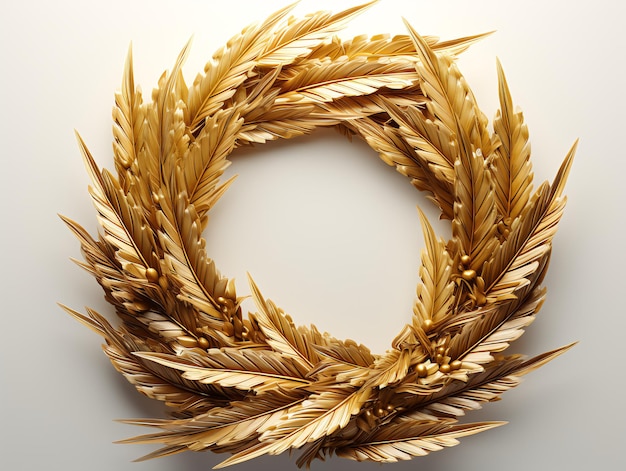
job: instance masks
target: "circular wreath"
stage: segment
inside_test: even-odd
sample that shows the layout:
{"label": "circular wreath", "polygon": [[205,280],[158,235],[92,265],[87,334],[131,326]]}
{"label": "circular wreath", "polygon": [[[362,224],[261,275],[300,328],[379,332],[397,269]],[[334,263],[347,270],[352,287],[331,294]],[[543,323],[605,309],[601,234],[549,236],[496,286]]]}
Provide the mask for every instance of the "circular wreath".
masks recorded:
{"label": "circular wreath", "polygon": [[[540,285],[547,269],[552,240],[565,206],[563,190],[574,152],[573,146],[553,181],[533,189],[528,132],[521,112],[515,111],[504,75],[498,64],[500,106],[491,131],[454,59],[481,35],[444,42],[421,36],[407,24],[408,36],[359,36],[346,41],[332,35],[367,4],[333,15],[322,11],[299,19],[287,17],[290,7],[280,10],[261,23],[247,27],[217,52],[189,87],[180,72],[189,46],[184,48],[171,71],[162,75],[148,102],[134,82],[130,52],[113,113],[115,175],[99,169],[80,137],[79,142],[92,182],[90,190],[101,227],[99,238],[92,238],[77,222],[63,218],[80,241],[85,261],[77,262],[97,279],[121,321],[116,327],[90,308],[87,316],[66,307],[67,311],[107,340],[104,350],[116,368],[141,392],[170,406],[171,418],[127,421],[161,430],[125,441],[163,445],[145,459],[191,450],[233,453],[220,467],[257,457],[302,448],[298,466],[333,453],[350,459],[389,462],[408,459],[457,444],[457,438],[499,426],[502,422],[457,423],[459,417],[517,385],[521,377],[569,349],[569,345],[532,358],[501,354],[530,325],[546,294]],[[231,152],[242,145],[306,134],[321,126],[336,126],[365,140],[384,161],[408,177],[415,188],[425,191],[453,226],[450,241],[439,239],[420,210],[425,242],[413,317],[392,342],[392,348],[382,355],[373,355],[367,347],[320,333],[315,327],[299,327],[249,280],[258,311],[245,317],[233,281],[221,276],[206,251],[203,236],[208,212],[232,182],[220,182]]]}

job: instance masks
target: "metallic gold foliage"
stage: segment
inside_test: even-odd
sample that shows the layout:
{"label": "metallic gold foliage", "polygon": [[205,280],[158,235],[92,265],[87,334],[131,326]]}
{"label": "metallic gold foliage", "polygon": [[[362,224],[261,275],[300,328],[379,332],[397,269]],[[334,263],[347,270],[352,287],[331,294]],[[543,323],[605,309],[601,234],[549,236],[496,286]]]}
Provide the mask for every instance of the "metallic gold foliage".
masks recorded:
{"label": "metallic gold foliage", "polygon": [[[78,141],[91,181],[90,192],[101,228],[95,238],[70,218],[62,218],[79,240],[85,259],[76,263],[95,277],[121,321],[116,327],[90,308],[85,315],[65,306],[66,311],[105,339],[104,351],[116,368],[142,393],[171,407],[171,418],[126,421],[158,430],[123,442],[162,445],[145,459],[192,450],[232,453],[219,467],[300,448],[299,466],[332,454],[360,461],[395,462],[456,445],[458,438],[500,426],[502,422],[458,423],[459,418],[518,384],[521,377],[566,351],[570,345],[532,358],[501,354],[533,320],[545,297],[544,278],[556,229],[565,207],[563,191],[576,146],[569,152],[553,183],[543,183],[534,190],[528,131],[521,112],[516,111],[502,68],[498,65],[500,107],[491,131],[454,59],[484,34],[444,42],[419,35],[407,22],[408,36],[375,35],[343,40],[333,35],[371,3],[334,14],[319,12],[300,19],[289,17],[290,5],[261,23],[249,26],[218,50],[189,87],[180,72],[190,45],[184,46],[171,71],[162,74],[148,101],[134,82],[132,55],[129,51],[120,91],[115,94],[113,155],[116,175],[99,168],[80,137]],[[337,126],[350,135],[360,136],[386,161],[431,198],[452,225],[452,240],[440,239],[420,209],[425,242],[413,316],[383,355],[372,354],[366,346],[320,333],[314,326],[300,327],[249,280],[257,312],[244,315],[234,282],[219,273],[202,238],[210,210],[233,181],[221,181],[230,153],[240,146],[303,135],[323,126]]]}

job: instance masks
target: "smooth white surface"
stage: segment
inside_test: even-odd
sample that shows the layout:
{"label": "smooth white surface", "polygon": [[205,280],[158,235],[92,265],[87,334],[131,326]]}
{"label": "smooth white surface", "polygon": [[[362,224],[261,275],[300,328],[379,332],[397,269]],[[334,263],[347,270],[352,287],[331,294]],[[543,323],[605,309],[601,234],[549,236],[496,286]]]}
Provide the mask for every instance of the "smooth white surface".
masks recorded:
{"label": "smooth white surface", "polygon": [[[189,83],[213,51],[244,26],[283,6],[284,2],[134,1],[6,2],[0,20],[1,196],[3,267],[0,286],[2,303],[0,468],[4,470],[58,469],[73,470],[205,470],[225,457],[188,453],[148,463],[130,463],[153,448],[111,444],[142,430],[113,422],[117,418],[162,415],[161,406],[143,398],[113,370],[100,350],[98,338],[63,313],[55,304],[60,301],[79,310],[85,305],[110,313],[97,284],[67,259],[80,256],[77,243],[55,214],[62,213],[95,230],[95,215],[86,192],[87,181],[71,129],[78,128],[101,166],[111,167],[110,114],[129,42],[133,42],[137,80],[147,94],[190,36],[194,35],[193,49],[184,70]],[[459,62],[484,111],[492,118],[497,106],[495,56],[502,60],[516,104],[523,108],[532,137],[536,181],[551,179],[572,142],[580,136],[580,146],[567,189],[569,204],[559,230],[546,283],[550,293],[538,319],[512,350],[532,355],[578,339],[579,346],[529,377],[519,388],[505,394],[502,401],[470,415],[467,420],[508,420],[508,426],[463,440],[460,446],[390,468],[439,470],[622,469],[626,463],[622,449],[626,439],[623,362],[625,322],[623,275],[626,264],[623,235],[624,192],[624,40],[620,35],[623,6],[617,1],[382,1],[352,23],[343,36],[380,32],[403,33],[402,15],[420,32],[448,38],[494,30],[498,32],[466,52]],[[384,165],[362,142],[349,143],[330,130],[309,137],[237,153],[231,170],[241,176],[214,211],[207,243],[222,272],[239,280],[239,292],[246,293],[245,272],[250,270],[263,292],[292,314],[297,323],[314,323],[338,336],[350,336],[381,352],[410,315],[422,242],[415,205],[419,204],[436,217],[430,205],[398,174]],[[240,470],[292,468],[293,458],[268,457],[238,466]],[[303,0],[295,12],[345,8],[357,2]],[[380,469],[376,466],[335,459],[314,465],[315,469]],[[450,229],[442,222],[435,227],[442,236]]]}

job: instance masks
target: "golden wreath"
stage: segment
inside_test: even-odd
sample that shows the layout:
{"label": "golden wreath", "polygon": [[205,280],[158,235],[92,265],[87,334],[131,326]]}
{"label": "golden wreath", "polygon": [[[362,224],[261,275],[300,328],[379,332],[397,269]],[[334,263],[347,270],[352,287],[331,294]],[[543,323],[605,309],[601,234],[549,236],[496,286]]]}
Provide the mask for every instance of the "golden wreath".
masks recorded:
{"label": "golden wreath", "polygon": [[[129,52],[121,90],[116,94],[113,116],[115,175],[98,167],[79,136],[79,144],[91,178],[90,191],[102,230],[95,240],[77,222],[63,218],[80,241],[85,260],[76,262],[96,278],[121,321],[117,328],[92,309],[85,315],[66,307],[66,311],[106,339],[104,350],[117,370],[142,393],[171,407],[171,418],[127,421],[161,430],[124,441],[163,445],[145,459],[191,450],[233,453],[218,468],[257,457],[302,448],[298,466],[333,453],[350,459],[389,462],[404,460],[457,444],[457,438],[493,428],[502,422],[459,424],[457,418],[517,385],[521,377],[566,351],[570,345],[530,358],[501,354],[533,320],[544,299],[545,289],[540,286],[548,265],[552,241],[565,206],[563,190],[576,146],[571,149],[553,181],[533,189],[528,132],[521,112],[515,111],[502,69],[498,66],[500,108],[491,131],[454,59],[481,35],[444,42],[421,36],[407,23],[408,36],[382,35],[341,40],[333,34],[370,3],[333,15],[322,11],[299,19],[287,17],[291,6],[278,11],[262,23],[249,26],[220,49],[188,88],[180,71],[189,47],[184,48],[171,71],[162,75],[150,101],[144,101],[133,77],[132,56]],[[415,188],[425,191],[453,226],[450,241],[439,239],[420,210],[425,242],[412,324],[405,326],[384,355],[373,355],[367,347],[322,334],[314,327],[299,327],[249,280],[258,311],[244,318],[234,282],[220,275],[207,253],[202,235],[208,220],[207,214],[232,182],[219,183],[231,152],[242,145],[306,134],[321,126],[336,126],[365,140],[384,161],[408,177]]]}

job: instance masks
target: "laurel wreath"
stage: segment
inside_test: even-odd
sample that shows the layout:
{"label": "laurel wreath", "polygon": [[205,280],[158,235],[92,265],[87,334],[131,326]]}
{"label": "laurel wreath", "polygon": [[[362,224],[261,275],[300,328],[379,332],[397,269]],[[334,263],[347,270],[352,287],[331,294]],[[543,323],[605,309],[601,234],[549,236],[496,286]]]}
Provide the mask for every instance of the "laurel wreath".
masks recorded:
{"label": "laurel wreath", "polygon": [[[528,132],[521,112],[515,111],[504,74],[498,63],[500,109],[489,132],[487,121],[455,63],[455,57],[483,35],[443,42],[419,35],[407,22],[408,36],[360,36],[341,41],[333,34],[370,3],[333,15],[322,11],[302,18],[287,17],[291,7],[280,10],[261,23],[247,27],[217,52],[191,86],[186,86],[181,70],[189,45],[184,48],[171,71],[162,75],[150,101],[145,101],[133,78],[132,56],[129,52],[121,89],[115,96],[113,118],[115,174],[99,169],[81,138],[77,137],[92,183],[90,190],[102,231],[94,239],[77,222],[63,218],[80,241],[85,260],[76,262],[96,278],[121,321],[117,327],[89,308],[87,316],[65,306],[66,311],[106,339],[104,350],[115,367],[142,393],[171,407],[171,418],[127,421],[161,430],[124,442],[161,444],[147,459],[189,450],[233,453],[219,468],[256,457],[302,448],[298,466],[333,453],[354,460],[389,462],[408,459],[457,444],[458,438],[500,426],[502,422],[458,423],[459,417],[517,385],[521,377],[566,351],[570,345],[531,358],[501,354],[532,322],[546,295],[541,283],[547,269],[552,241],[565,206],[563,190],[576,145],[572,147],[553,181],[533,189]],[[233,181],[220,182],[229,154],[242,145],[307,134],[321,126],[336,126],[365,140],[385,162],[407,176],[417,189],[425,191],[453,226],[450,241],[439,239],[420,210],[425,242],[413,318],[393,340],[391,349],[382,355],[373,355],[367,347],[320,333],[315,327],[301,327],[249,282],[258,311],[244,317],[234,281],[220,275],[206,251],[202,233],[208,222],[207,214]]]}

